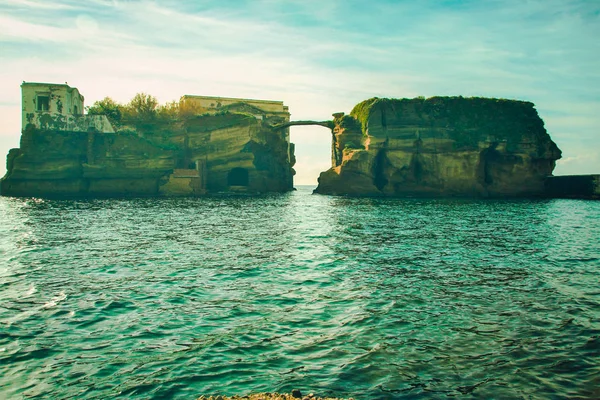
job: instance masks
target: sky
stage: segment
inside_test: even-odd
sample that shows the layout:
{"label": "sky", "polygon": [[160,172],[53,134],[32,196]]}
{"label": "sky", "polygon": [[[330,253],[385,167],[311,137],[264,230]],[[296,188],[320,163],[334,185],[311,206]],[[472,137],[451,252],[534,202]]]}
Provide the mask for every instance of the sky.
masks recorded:
{"label": "sky", "polygon": [[[451,95],[495,97],[533,101],[550,135],[564,153],[555,170],[554,175],[600,173],[600,0],[415,0],[199,0],[195,1],[97,0],[1,0],[0,5],[0,153],[4,157],[10,148],[19,147],[20,129],[21,81],[65,83],[78,88],[88,105],[107,96],[125,104],[139,91],[155,95],[161,103],[178,99],[185,94],[282,100],[289,106],[293,120],[326,120],[336,111],[349,112],[355,104],[372,97],[408,98]],[[292,127],[291,134],[297,157],[295,184],[315,184],[319,173],[330,167],[330,131],[321,127]],[[6,172],[4,161],[0,163],[0,176]]]}

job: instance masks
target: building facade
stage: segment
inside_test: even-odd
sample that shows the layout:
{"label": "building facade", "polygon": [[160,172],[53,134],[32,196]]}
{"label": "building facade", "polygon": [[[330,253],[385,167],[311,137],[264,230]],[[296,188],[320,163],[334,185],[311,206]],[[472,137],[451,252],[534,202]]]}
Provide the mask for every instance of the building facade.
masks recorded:
{"label": "building facade", "polygon": [[92,130],[100,132],[115,132],[106,116],[90,116],[84,115],[84,98],[77,89],[66,84],[43,83],[33,82],[23,82],[21,86],[22,98],[22,131],[31,126],[43,130],[55,130],[79,132],[83,132]]}

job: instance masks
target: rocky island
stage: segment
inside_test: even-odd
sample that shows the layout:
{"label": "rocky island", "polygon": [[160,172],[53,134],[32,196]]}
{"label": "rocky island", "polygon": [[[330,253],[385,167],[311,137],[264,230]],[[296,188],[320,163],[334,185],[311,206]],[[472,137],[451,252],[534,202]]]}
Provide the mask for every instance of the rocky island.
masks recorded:
{"label": "rocky island", "polygon": [[321,174],[316,193],[342,195],[379,196],[458,196],[481,197],[538,196],[545,194],[545,179],[552,174],[556,162],[561,156],[561,152],[545,130],[543,122],[531,102],[487,98],[434,97],[407,99],[387,99],[373,98],[356,105],[349,115],[334,114],[334,138],[332,150],[332,168]]}
{"label": "rocky island", "polygon": [[552,172],[562,153],[549,136],[533,104],[525,101],[485,98],[441,97],[402,99],[373,98],[359,103],[349,114],[335,113],[330,121],[290,121],[289,108],[279,101],[184,95],[179,101],[160,106],[154,97],[141,93],[127,104],[119,104],[108,98],[95,102],[84,115],[84,99],[76,88],[61,84],[22,82],[22,131],[20,148],[10,150],[7,159],[7,172],[0,182],[0,194],[12,196],[63,197],[161,196],[200,196],[212,193],[246,193],[285,192],[293,189],[294,144],[290,142],[290,125],[319,125],[330,129],[332,139],[331,168],[320,175],[315,193],[332,195],[401,197],[408,196],[434,197],[447,196],[480,197],[557,197],[600,198],[600,175],[552,177]]}
{"label": "rocky island", "polygon": [[249,193],[289,191],[293,189],[294,146],[289,139],[289,128],[271,129],[273,125],[288,122],[290,113],[284,102],[186,95],[176,102],[160,107],[152,95],[138,94],[128,105],[119,105],[108,98],[93,105],[84,116],[84,100],[77,89],[67,85],[24,82],[22,86],[23,122],[20,148],[10,150],[7,159],[7,172],[0,185],[1,194],[12,196],[65,197],[144,196],[195,196],[223,191]]}

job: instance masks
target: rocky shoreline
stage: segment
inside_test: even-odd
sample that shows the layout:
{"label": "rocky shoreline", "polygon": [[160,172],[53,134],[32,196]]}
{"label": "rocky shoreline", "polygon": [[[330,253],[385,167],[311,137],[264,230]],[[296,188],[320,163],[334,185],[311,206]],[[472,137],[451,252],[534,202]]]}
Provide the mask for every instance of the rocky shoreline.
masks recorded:
{"label": "rocky shoreline", "polygon": [[258,393],[241,396],[236,395],[234,396],[224,396],[220,395],[210,396],[201,396],[196,400],[295,400],[299,399],[306,400],[353,400],[353,398],[320,397],[313,394],[303,395],[299,389],[295,389],[288,393]]}

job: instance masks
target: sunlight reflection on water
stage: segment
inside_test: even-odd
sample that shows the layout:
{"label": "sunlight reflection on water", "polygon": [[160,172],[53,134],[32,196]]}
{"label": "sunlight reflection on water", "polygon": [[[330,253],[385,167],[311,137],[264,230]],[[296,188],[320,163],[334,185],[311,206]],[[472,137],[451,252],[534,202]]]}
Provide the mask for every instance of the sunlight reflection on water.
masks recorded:
{"label": "sunlight reflection on water", "polygon": [[597,274],[600,263],[600,202],[567,200],[510,201],[355,199],[311,195],[308,187],[294,193],[253,198],[217,197],[197,199],[161,199],[58,201],[0,198],[0,211],[4,218],[0,233],[0,391],[9,397],[104,398],[120,395],[135,398],[194,398],[204,393],[239,394],[261,391],[287,391],[297,387],[323,395],[330,394],[360,398],[408,398],[471,395],[484,398],[599,397],[600,303]]}

